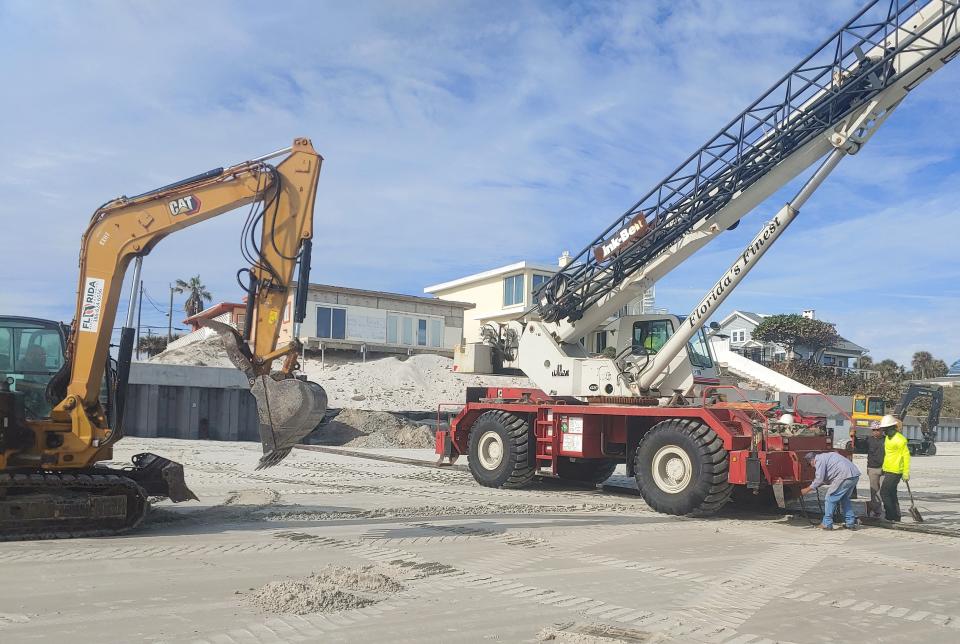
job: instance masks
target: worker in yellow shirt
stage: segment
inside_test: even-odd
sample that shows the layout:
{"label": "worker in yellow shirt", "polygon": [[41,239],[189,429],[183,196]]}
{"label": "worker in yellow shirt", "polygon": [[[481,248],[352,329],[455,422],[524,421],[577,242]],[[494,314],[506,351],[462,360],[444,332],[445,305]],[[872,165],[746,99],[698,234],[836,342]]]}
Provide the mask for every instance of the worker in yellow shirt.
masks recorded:
{"label": "worker in yellow shirt", "polygon": [[885,518],[889,521],[901,522],[901,514],[898,499],[897,490],[900,480],[909,481],[910,465],[910,457],[907,438],[901,433],[901,422],[895,417],[891,415],[885,415],[880,422],[880,427],[885,434],[884,451],[884,457],[882,466],[883,478],[880,491],[885,513]]}

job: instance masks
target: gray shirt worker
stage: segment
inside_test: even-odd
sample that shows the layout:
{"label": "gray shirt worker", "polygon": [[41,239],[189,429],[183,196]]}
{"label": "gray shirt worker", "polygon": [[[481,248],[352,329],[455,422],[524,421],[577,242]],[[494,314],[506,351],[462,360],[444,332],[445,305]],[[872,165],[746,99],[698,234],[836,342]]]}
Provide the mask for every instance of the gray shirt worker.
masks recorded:
{"label": "gray shirt worker", "polygon": [[844,481],[850,478],[860,476],[860,471],[851,461],[836,452],[824,452],[816,455],[814,462],[815,470],[815,480],[808,486],[813,491],[825,483],[829,483],[828,494],[835,492]]}

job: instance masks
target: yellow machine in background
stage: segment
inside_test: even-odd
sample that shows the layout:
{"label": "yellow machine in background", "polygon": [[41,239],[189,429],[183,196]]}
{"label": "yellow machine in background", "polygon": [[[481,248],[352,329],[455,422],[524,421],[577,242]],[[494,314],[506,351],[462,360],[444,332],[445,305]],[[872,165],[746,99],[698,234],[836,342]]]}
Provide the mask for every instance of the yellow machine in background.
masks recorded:
{"label": "yellow machine in background", "polygon": [[[74,319],[70,327],[32,318],[0,317],[0,539],[113,534],[135,527],[146,513],[148,496],[163,496],[179,501],[195,498],[185,484],[181,465],[154,454],[138,454],[132,466],[117,470],[101,465],[113,457],[113,446],[123,435],[124,403],[133,347],[133,299],[121,334],[115,371],[111,368],[110,343],[127,265],[134,263],[134,284],[139,282],[141,260],[167,235],[244,206],[249,206],[240,246],[250,267],[240,270],[248,275],[245,337],[241,337],[232,327],[214,322],[207,325],[222,335],[230,360],[245,373],[258,404],[263,452],[260,468],[279,463],[296,443],[319,424],[326,410],[326,395],[321,387],[298,376],[299,324],[303,319],[309,273],[314,204],[322,159],[307,139],[296,139],[291,147],[229,167],[216,169],[134,197],[118,197],[96,210],[82,238],[78,295]],[[278,350],[277,345],[283,310],[299,264],[294,340]],[[107,405],[100,399],[105,373],[109,384]],[[284,358],[282,368],[274,373],[271,366],[276,358]],[[284,156],[276,166],[267,161]]]}
{"label": "yellow machine in background", "polygon": [[858,395],[853,396],[853,403],[851,417],[855,428],[862,428],[869,429],[871,423],[875,421],[879,422],[885,413],[885,402],[883,398],[879,396]]}

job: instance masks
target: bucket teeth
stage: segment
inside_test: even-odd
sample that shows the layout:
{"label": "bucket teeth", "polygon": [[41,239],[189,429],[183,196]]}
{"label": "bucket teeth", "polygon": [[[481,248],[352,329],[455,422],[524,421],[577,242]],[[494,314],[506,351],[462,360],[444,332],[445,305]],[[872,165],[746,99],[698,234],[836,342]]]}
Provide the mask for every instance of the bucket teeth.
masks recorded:
{"label": "bucket teeth", "polygon": [[266,469],[279,463],[290,454],[292,448],[285,448],[287,449],[276,450],[272,450],[264,454],[259,460],[256,470]]}

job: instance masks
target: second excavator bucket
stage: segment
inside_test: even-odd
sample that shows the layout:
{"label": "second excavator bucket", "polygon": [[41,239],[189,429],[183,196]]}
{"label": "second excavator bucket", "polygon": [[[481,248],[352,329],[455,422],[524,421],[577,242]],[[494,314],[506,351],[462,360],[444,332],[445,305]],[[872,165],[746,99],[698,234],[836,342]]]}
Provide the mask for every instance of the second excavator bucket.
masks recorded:
{"label": "second excavator bucket", "polygon": [[205,320],[200,323],[218,333],[222,340],[228,357],[235,366],[246,374],[251,385],[251,391],[257,403],[259,422],[259,432],[264,453],[256,469],[270,467],[278,463],[289,454],[293,446],[314,430],[323,419],[327,409],[327,397],[325,391],[319,384],[289,376],[256,375],[254,370],[250,351],[246,343],[232,326],[212,320]]}

